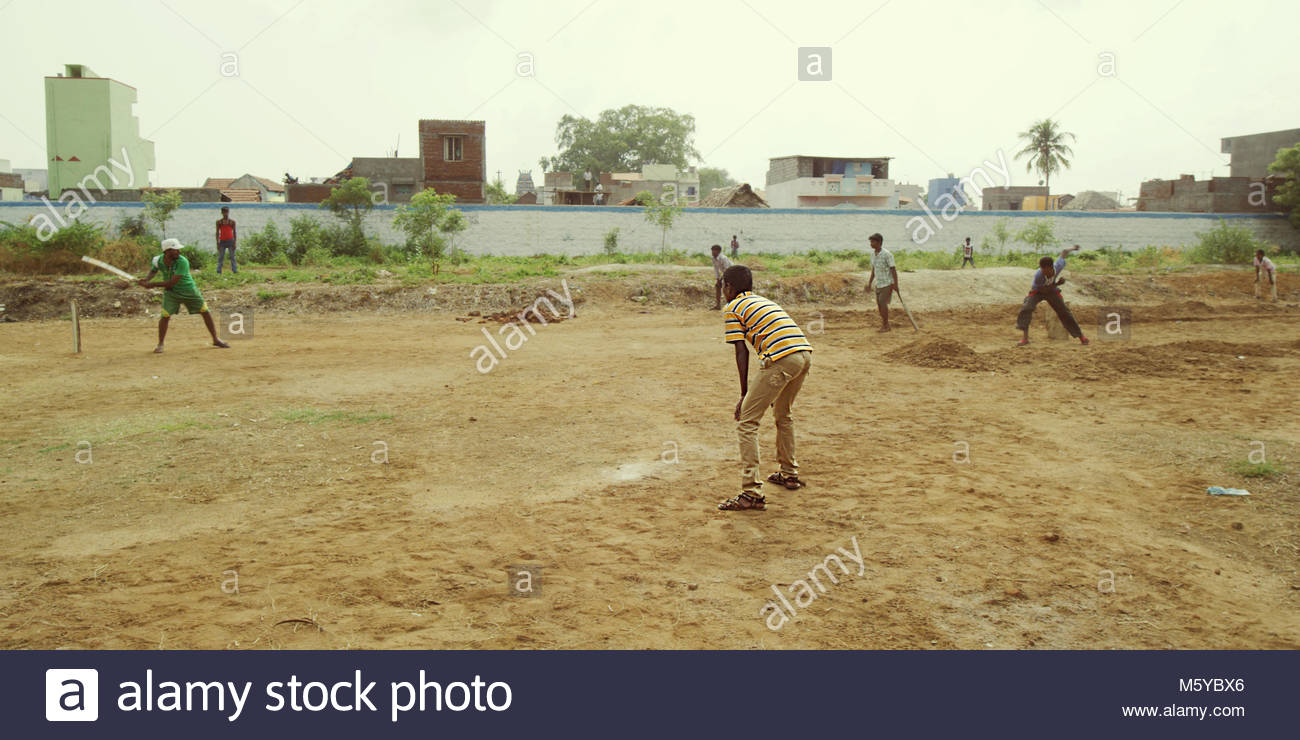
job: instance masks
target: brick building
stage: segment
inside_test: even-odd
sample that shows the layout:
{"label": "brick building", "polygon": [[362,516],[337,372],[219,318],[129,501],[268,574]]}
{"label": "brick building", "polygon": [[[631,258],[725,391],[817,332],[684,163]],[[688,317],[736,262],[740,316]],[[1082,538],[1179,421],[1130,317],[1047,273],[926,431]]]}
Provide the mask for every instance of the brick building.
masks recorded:
{"label": "brick building", "polygon": [[423,188],[434,188],[439,193],[454,193],[459,203],[484,203],[486,175],[485,146],[485,121],[431,120],[419,120],[420,157],[423,168]]}
{"label": "brick building", "polygon": [[1273,203],[1273,196],[1282,178],[1214,177],[1208,180],[1196,180],[1193,175],[1183,175],[1177,180],[1153,180],[1141,183],[1137,205],[1137,211],[1187,212],[1196,213],[1243,213],[1281,211],[1281,207]]}

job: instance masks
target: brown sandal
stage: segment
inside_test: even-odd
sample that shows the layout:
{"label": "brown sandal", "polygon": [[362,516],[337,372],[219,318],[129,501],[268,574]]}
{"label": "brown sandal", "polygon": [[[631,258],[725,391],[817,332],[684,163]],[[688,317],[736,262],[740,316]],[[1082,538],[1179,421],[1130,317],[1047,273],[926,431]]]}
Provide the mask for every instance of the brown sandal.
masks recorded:
{"label": "brown sandal", "polygon": [[767,480],[772,483],[783,486],[789,490],[798,490],[806,485],[796,476],[779,471],[769,476]]}
{"label": "brown sandal", "polygon": [[725,511],[762,510],[766,508],[765,496],[744,492],[734,497],[718,504],[717,509]]}

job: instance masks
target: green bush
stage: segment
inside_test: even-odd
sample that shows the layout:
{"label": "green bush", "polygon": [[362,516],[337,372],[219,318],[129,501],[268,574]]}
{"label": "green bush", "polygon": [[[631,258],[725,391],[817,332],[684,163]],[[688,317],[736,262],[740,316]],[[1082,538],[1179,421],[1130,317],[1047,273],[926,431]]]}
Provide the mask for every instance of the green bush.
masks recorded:
{"label": "green bush", "polygon": [[350,225],[333,225],[320,228],[320,244],[331,256],[346,256],[353,257],[365,255],[369,249],[369,244],[361,229]]}
{"label": "green bush", "polygon": [[249,262],[261,264],[276,264],[281,255],[287,255],[289,250],[289,243],[279,231],[274,222],[269,221],[262,230],[242,239],[239,250]]}
{"label": "green bush", "polygon": [[120,238],[141,240],[146,237],[152,237],[149,227],[149,222],[144,213],[142,212],[133,216],[128,216],[124,217],[118,227],[118,234]]}
{"label": "green bush", "polygon": [[603,250],[605,255],[612,256],[618,253],[618,240],[620,231],[620,227],[614,227],[605,233],[603,243]]}
{"label": "green bush", "polygon": [[308,249],[302,258],[300,264],[317,267],[330,265],[332,256],[326,248],[318,246]]}
{"label": "green bush", "polygon": [[1205,264],[1238,264],[1252,261],[1256,249],[1267,249],[1266,243],[1256,237],[1253,231],[1244,225],[1230,225],[1226,220],[1220,219],[1219,224],[1208,232],[1197,233],[1198,243],[1192,247],[1188,256],[1191,262]]}
{"label": "green bush", "polygon": [[192,271],[201,270],[207,261],[207,255],[194,247],[190,246],[183,246],[180,254],[186,258]]}
{"label": "green bush", "polygon": [[311,216],[304,215],[291,219],[288,246],[286,253],[294,264],[301,264],[306,254],[313,249],[321,249],[325,247],[321,224]]}

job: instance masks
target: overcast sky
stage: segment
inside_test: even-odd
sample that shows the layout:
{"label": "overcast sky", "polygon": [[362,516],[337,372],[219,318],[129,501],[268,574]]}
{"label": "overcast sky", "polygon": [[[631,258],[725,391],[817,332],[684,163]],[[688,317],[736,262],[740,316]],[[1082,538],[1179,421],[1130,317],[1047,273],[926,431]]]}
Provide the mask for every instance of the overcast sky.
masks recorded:
{"label": "overcast sky", "polygon": [[[1300,127],[1294,52],[1300,2],[1277,0],[1225,4],[1211,0],[1024,0],[805,2],[782,0],[665,0],[641,3],[600,0],[254,1],[0,0],[0,29],[5,29],[0,87],[0,157],[19,167],[45,167],[43,79],[76,62],[138,89],[141,133],[156,143],[155,185],[196,186],[209,176],[329,176],[355,156],[383,156],[399,145],[401,156],[418,156],[417,121],[424,117],[486,120],[489,178],[500,170],[511,190],[519,169],[531,168],[539,181],[538,157],[554,154],[555,123],[565,113],[594,117],[602,110],[629,104],[664,106],[696,116],[696,143],[704,162],[761,187],[769,157],[788,155],[891,156],[894,180],[922,183],[951,171],[963,176],[985,159],[1018,151],[1016,133],[1050,116],[1076,135],[1074,168],[1053,181],[1053,191],[1118,190],[1131,197],[1145,178],[1228,174],[1220,137]],[[831,46],[831,82],[798,82],[799,46]],[[519,76],[520,54],[532,55],[534,76]],[[1011,184],[1036,184],[1020,163]]]}

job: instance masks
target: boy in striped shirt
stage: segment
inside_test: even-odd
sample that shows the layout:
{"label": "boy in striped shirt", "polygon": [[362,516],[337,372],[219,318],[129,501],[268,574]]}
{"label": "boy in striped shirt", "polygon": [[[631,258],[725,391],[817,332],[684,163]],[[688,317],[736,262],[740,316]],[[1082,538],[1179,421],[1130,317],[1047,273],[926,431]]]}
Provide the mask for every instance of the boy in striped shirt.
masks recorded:
{"label": "boy in striped shirt", "polygon": [[[766,509],[765,497],[760,494],[762,482],[758,479],[760,464],[757,434],[760,421],[769,406],[773,407],[777,434],[777,448],[780,470],[768,477],[769,481],[794,491],[804,485],[797,476],[798,466],[795,457],[795,439],[791,407],[810,369],[812,347],[797,325],[777,304],[752,292],[752,272],[745,265],[734,265],[723,273],[723,290],[728,302],[725,309],[725,341],[734,345],[740,382],[741,398],[735,409],[742,466],[742,493],[719,504],[718,509],[729,511]],[[749,355],[745,341],[753,346],[760,359],[760,372],[753,387],[748,384]]]}

